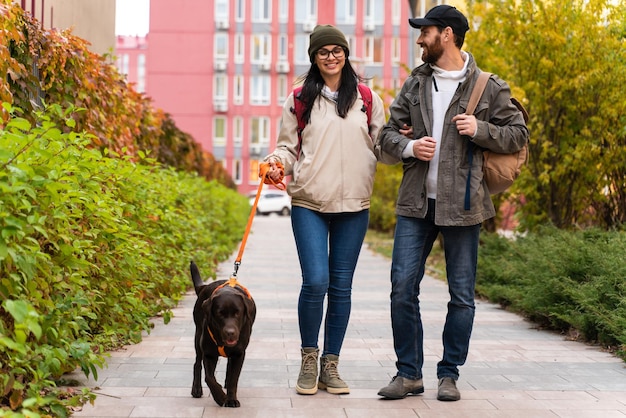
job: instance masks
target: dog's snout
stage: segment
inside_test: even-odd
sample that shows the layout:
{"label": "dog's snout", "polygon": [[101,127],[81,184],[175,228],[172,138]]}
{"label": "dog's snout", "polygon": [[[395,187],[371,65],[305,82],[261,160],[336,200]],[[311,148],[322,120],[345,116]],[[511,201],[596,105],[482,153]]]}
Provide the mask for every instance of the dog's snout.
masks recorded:
{"label": "dog's snout", "polygon": [[239,332],[236,326],[225,326],[223,329],[223,338],[226,345],[231,346],[236,344],[239,338]]}

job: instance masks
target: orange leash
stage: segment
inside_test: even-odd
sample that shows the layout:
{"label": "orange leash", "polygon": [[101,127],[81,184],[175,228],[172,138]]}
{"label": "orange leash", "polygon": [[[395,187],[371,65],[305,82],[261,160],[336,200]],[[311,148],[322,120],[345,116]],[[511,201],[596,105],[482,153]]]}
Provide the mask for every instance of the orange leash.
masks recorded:
{"label": "orange leash", "polygon": [[234,264],[234,271],[229,283],[231,287],[235,287],[237,273],[242,259],[243,253],[251,227],[261,193],[264,184],[269,184],[274,186],[281,190],[285,190],[286,186],[283,182],[284,176],[284,166],[279,162],[274,163],[281,171],[281,175],[279,181],[275,181],[268,176],[270,164],[265,162],[260,164],[259,171],[259,175],[261,179],[257,192],[254,203],[251,210],[243,238],[240,247],[239,252]]}

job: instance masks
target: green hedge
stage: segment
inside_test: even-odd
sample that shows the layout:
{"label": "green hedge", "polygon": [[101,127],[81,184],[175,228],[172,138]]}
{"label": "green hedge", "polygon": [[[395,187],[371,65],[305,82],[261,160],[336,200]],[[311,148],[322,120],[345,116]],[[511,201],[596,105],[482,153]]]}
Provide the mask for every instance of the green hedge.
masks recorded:
{"label": "green hedge", "polygon": [[[13,116],[0,130],[0,323],[0,415],[15,414],[65,416],[66,406],[86,401],[91,395],[87,392],[72,396],[60,396],[53,391],[56,379],[77,367],[96,376],[98,366],[104,365],[106,350],[130,342],[140,342],[142,332],[150,330],[150,318],[161,314],[167,323],[171,315],[170,310],[191,284],[188,272],[189,259],[195,259],[207,274],[232,253],[242,236],[249,210],[246,198],[214,181],[208,182],[194,174],[180,172],[160,166],[141,153],[140,158],[109,155],[90,147],[91,135],[73,132],[75,108],[64,111],[58,106],[52,106],[44,113],[38,113],[36,125],[19,116],[19,111],[4,103],[4,111]],[[66,119],[66,126],[56,126],[51,120]]]}
{"label": "green hedge", "polygon": [[578,231],[565,231],[545,226],[538,231],[512,240],[493,234],[482,234],[483,242],[480,248],[477,284],[477,293],[522,314],[542,326],[568,333],[578,334],[585,341],[596,342],[615,351],[626,360],[626,264],[623,259],[626,252],[626,232],[609,232],[593,229]]}

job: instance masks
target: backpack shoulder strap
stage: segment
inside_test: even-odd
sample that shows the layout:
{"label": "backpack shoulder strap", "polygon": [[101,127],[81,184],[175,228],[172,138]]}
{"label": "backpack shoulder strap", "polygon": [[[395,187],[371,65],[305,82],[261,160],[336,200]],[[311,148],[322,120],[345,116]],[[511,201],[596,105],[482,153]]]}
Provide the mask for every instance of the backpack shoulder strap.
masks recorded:
{"label": "backpack shoulder strap", "polygon": [[301,85],[293,90],[294,102],[294,107],[290,109],[292,113],[294,113],[297,119],[299,132],[297,133],[299,134],[306,124],[303,119],[304,109],[304,104],[300,98],[302,87]]}
{"label": "backpack shoulder strap", "polygon": [[519,100],[513,97],[511,97],[511,101],[521,112],[523,116],[525,122],[528,123],[529,117],[529,115],[527,111]]}
{"label": "backpack shoulder strap", "polygon": [[467,108],[465,113],[468,115],[472,115],[484,91],[488,81],[492,74],[488,72],[481,72],[475,84],[470,97]]}
{"label": "backpack shoulder strap", "polygon": [[306,124],[303,118],[305,108],[303,102],[300,97],[302,88],[302,85],[293,89],[294,104],[290,111],[296,116],[297,122],[297,129],[298,143],[297,154],[299,159],[301,149],[302,139],[302,132],[306,125]]}
{"label": "backpack shoulder strap", "polygon": [[372,92],[370,88],[366,85],[362,83],[358,83],[358,88],[362,97],[364,104],[365,109],[364,110],[366,113],[368,122],[368,126],[370,125],[372,109]]}

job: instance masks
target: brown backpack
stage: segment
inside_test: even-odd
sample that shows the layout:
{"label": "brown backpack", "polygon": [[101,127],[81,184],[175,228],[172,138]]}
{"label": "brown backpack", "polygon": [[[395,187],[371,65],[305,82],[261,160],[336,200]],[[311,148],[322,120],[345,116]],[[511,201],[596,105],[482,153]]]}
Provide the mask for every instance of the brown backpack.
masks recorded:
{"label": "brown backpack", "polygon": [[[483,150],[483,167],[484,179],[491,195],[503,192],[509,188],[520,174],[522,166],[527,162],[528,156],[528,143],[526,143],[522,149],[517,152],[510,154],[502,154],[487,150]],[[481,72],[470,97],[467,109],[465,113],[469,115],[473,113],[478,102],[483,93],[491,73],[485,72]],[[525,122],[528,122],[528,114],[521,103],[516,98],[511,98],[512,103],[522,112]]]}

